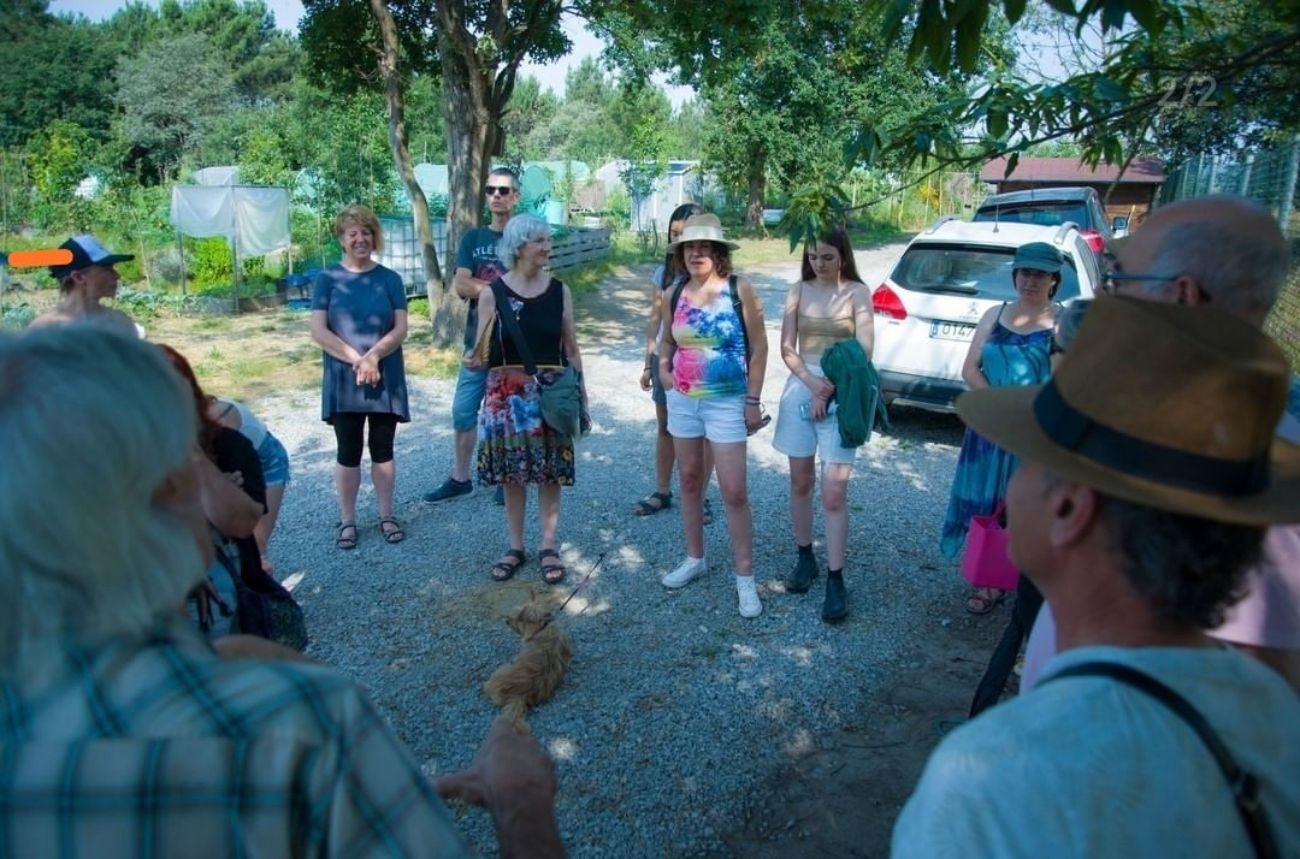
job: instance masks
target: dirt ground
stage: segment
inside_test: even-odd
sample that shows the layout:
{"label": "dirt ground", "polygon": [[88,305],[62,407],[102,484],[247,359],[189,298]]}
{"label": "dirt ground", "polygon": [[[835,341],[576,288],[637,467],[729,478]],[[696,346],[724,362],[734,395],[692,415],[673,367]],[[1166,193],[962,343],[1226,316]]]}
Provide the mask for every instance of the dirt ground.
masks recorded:
{"label": "dirt ground", "polygon": [[931,636],[917,641],[911,675],[873,697],[874,705],[858,713],[854,728],[820,736],[819,748],[772,773],[765,791],[755,797],[743,826],[725,838],[731,855],[759,859],[796,856],[888,857],[893,824],[919,778],[929,754],[946,733],[965,721],[974,689],[1009,615],[1006,601],[989,616],[957,618]]}

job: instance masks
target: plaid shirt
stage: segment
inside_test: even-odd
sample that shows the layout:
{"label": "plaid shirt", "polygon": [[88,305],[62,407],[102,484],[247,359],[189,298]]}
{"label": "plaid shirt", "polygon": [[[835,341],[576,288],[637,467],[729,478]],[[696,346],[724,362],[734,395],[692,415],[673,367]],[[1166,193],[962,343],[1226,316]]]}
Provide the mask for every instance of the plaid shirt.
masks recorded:
{"label": "plaid shirt", "polygon": [[164,624],[146,639],[116,640],[85,648],[67,647],[57,670],[32,682],[0,681],[0,857],[114,856],[257,857],[300,856],[460,856],[468,853],[447,811],[420,770],[357,686],[338,671],[322,666],[291,663],[222,661],[181,619]]}

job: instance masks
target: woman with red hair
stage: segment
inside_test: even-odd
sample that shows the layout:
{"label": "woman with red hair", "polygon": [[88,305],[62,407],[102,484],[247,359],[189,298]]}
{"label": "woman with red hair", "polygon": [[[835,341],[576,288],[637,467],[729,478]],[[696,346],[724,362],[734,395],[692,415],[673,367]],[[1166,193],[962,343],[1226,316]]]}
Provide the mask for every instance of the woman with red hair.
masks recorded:
{"label": "woman with red hair", "polygon": [[[215,421],[208,414],[208,401],[188,361],[174,347],[159,345],[163,355],[187,383],[193,395],[198,425],[195,460],[200,476],[200,496],[205,515],[212,527],[214,548],[217,556],[209,570],[209,592],[200,594],[196,608],[200,625],[215,637],[237,631],[233,618],[237,590],[234,577],[253,567],[260,570],[260,557],[253,536],[255,527],[265,511],[265,486],[259,458],[251,443],[242,434]],[[215,616],[209,609],[211,591],[215,591],[217,602],[224,610]]]}

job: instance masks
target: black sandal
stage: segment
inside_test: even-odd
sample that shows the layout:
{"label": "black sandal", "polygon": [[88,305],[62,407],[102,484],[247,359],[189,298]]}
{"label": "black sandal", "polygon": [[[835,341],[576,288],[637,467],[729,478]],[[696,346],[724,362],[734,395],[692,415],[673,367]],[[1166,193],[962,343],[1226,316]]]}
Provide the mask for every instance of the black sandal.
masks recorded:
{"label": "black sandal", "polygon": [[[343,550],[352,550],[356,548],[358,535],[356,521],[338,522],[337,526],[336,548]],[[344,533],[351,528],[352,536],[348,537]]]}
{"label": "black sandal", "polygon": [[522,565],[526,562],[527,558],[523,550],[517,549],[511,549],[504,553],[506,557],[515,559],[515,563],[512,564],[506,561],[498,561],[491,569],[491,576],[494,581],[503,582],[510,580]]}
{"label": "black sandal", "polygon": [[[405,535],[398,520],[392,516],[380,517],[378,527],[386,542],[390,544],[401,543],[404,539]],[[394,527],[391,530],[385,529],[385,525],[390,525]]]}
{"label": "black sandal", "polygon": [[[544,548],[539,551],[538,556],[544,581],[552,585],[561,583],[564,579],[567,569],[564,565],[558,562],[559,554],[555,549]],[[555,562],[549,564],[544,562],[549,558],[556,558]]]}
{"label": "black sandal", "polygon": [[637,501],[634,507],[634,515],[644,517],[670,509],[672,505],[672,492],[664,493],[655,491],[643,499]]}

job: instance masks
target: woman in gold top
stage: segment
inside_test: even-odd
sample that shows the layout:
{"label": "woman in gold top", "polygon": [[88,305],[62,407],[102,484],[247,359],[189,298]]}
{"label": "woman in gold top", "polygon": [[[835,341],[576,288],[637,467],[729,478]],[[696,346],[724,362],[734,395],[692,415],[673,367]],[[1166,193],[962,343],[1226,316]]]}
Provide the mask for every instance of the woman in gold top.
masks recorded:
{"label": "woman in gold top", "polygon": [[873,343],[873,312],[869,289],[860,281],[849,241],[843,230],[831,230],[807,247],[802,266],[802,280],[791,287],[785,301],[781,340],[781,354],[791,373],[782,396],[773,445],[789,458],[791,482],[790,505],[798,556],[794,569],[784,583],[787,592],[806,593],[819,571],[812,549],[813,493],[815,482],[815,457],[821,453],[821,498],[826,530],[825,543],[828,565],[828,578],[822,618],[834,624],[847,616],[847,595],[842,577],[848,529],[847,488],[856,449],[841,446],[835,411],[835,389],[819,367],[822,354],[838,341],[857,338],[869,358]]}

